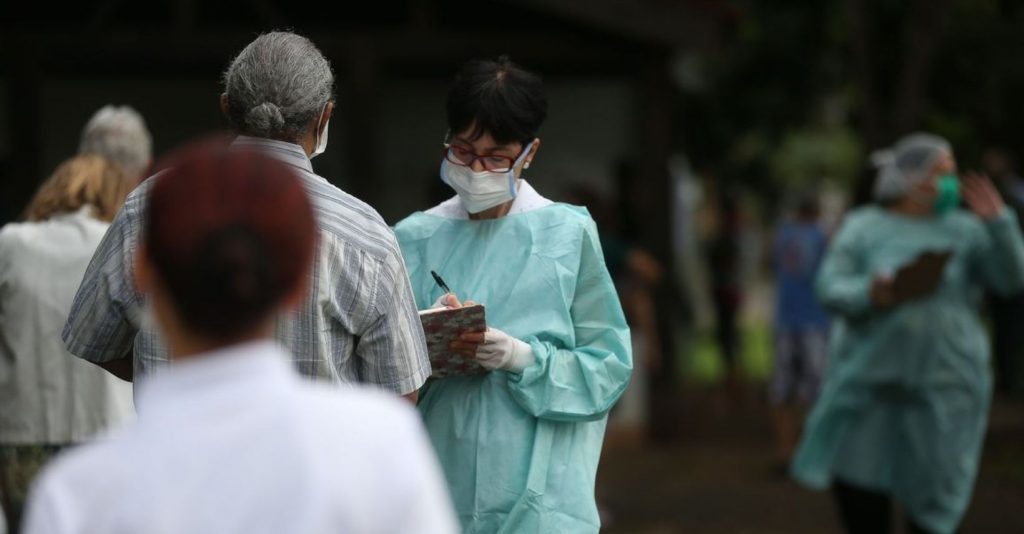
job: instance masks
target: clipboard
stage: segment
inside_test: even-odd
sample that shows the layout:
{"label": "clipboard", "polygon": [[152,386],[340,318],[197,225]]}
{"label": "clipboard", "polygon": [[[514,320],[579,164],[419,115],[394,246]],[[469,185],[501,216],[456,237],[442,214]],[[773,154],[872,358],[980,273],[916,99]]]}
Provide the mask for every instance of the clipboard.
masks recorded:
{"label": "clipboard", "polygon": [[954,254],[950,249],[941,251],[927,251],[917,256],[914,261],[900,268],[894,276],[892,287],[894,302],[899,303],[922,298],[931,295],[940,286],[947,264]]}
{"label": "clipboard", "polygon": [[489,371],[472,358],[467,358],[450,350],[449,345],[462,333],[468,331],[485,331],[487,326],[485,308],[480,305],[458,308],[437,308],[420,311],[419,315],[423,328],[432,369],[431,378],[442,378],[452,376],[469,376],[485,374]]}

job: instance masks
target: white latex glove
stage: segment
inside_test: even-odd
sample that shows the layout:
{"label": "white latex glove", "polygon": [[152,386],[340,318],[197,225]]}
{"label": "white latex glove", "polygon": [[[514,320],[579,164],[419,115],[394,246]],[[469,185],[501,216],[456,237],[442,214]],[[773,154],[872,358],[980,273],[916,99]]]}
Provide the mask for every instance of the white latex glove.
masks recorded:
{"label": "white latex glove", "polygon": [[455,295],[451,293],[445,293],[440,296],[431,306],[429,309],[452,308],[462,307]]}
{"label": "white latex glove", "polygon": [[484,342],[477,347],[476,358],[481,365],[488,369],[502,369],[514,372],[521,372],[536,360],[530,345],[497,329],[488,328],[485,333]]}

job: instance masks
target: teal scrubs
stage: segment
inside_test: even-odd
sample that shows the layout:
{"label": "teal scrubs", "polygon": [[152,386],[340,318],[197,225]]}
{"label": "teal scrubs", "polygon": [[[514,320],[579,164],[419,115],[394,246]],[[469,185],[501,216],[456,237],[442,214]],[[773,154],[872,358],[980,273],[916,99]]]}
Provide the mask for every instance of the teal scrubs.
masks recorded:
{"label": "teal scrubs", "polygon": [[[873,206],[849,214],[825,259],[816,284],[820,301],[838,317],[833,334],[828,375],[821,395],[809,418],[793,467],[794,477],[813,488],[826,488],[835,477],[856,486],[893,495],[916,524],[938,533],[955,531],[968,505],[978,468],[992,389],[989,343],[977,309],[983,286],[1005,295],[1024,290],[1024,244],[1014,215],[1008,210],[995,220],[985,223],[971,213],[959,210],[942,217],[922,219],[901,216]],[[883,311],[872,307],[869,295],[870,282],[879,273],[895,271],[925,251],[954,251],[939,288],[933,295]]]}
{"label": "teal scrubs", "polygon": [[416,212],[395,228],[419,308],[427,308],[442,294],[429,273],[435,269],[460,299],[470,299],[485,305],[489,325],[530,344],[537,361],[521,373],[494,371],[484,376],[443,378],[427,382],[418,405],[450,486],[457,512],[466,533],[573,533],[598,532],[600,524],[594,496],[596,474],[608,412],[626,388],[632,369],[630,336],[619,301],[602,256],[596,226],[584,209],[562,204],[552,204],[535,210],[512,214],[496,220],[472,221]]}

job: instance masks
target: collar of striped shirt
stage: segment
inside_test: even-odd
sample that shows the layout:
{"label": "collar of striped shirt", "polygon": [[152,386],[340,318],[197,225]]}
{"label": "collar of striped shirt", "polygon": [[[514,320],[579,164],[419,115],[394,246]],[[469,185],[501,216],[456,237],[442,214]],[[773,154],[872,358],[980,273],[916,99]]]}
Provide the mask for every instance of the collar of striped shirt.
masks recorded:
{"label": "collar of striped shirt", "polygon": [[232,146],[248,148],[265,152],[289,164],[304,170],[312,174],[315,174],[310,160],[302,147],[296,144],[277,140],[240,135],[232,142]]}

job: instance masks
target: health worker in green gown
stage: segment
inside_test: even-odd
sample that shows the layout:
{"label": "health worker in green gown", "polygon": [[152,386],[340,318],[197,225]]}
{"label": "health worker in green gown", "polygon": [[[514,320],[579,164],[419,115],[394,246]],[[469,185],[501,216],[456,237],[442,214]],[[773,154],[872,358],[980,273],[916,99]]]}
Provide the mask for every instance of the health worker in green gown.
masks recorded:
{"label": "health worker in green gown", "polygon": [[[600,525],[595,499],[595,479],[608,413],[628,384],[632,368],[630,336],[617,295],[603,260],[595,223],[584,208],[552,202],[539,194],[522,176],[537,156],[542,141],[536,135],[546,115],[547,101],[541,80],[503,57],[495,61],[470,61],[459,72],[447,98],[448,127],[440,165],[441,179],[458,194],[428,211],[412,214],[395,228],[419,307],[460,306],[460,298],[485,305],[488,329],[481,333],[466,332],[451,348],[478,361],[490,371],[482,375],[432,379],[422,392],[419,406],[445,473],[465,533],[597,533]],[[435,270],[453,291],[447,295],[431,276]]]}
{"label": "health worker in green gown", "polygon": [[[990,345],[977,308],[983,287],[1006,296],[1024,290],[1024,244],[1013,212],[1007,209],[987,178],[971,173],[958,177],[950,143],[930,134],[913,134],[876,158],[879,168],[875,191],[880,205],[855,210],[847,216],[824,261],[816,285],[820,300],[836,317],[827,377],[822,393],[811,414],[792,471],[797,479],[814,488],[831,487],[847,532],[889,533],[891,501],[895,500],[906,513],[911,532],[955,533],[969,504],[979,462],[991,396]],[[895,276],[907,265],[914,279]],[[933,259],[949,254],[948,262],[921,260],[931,254]]]}

